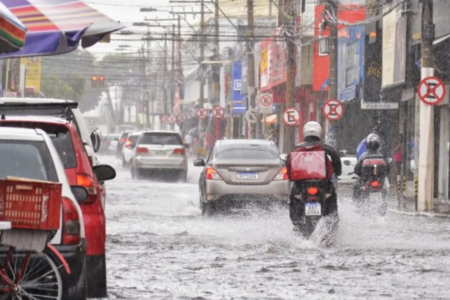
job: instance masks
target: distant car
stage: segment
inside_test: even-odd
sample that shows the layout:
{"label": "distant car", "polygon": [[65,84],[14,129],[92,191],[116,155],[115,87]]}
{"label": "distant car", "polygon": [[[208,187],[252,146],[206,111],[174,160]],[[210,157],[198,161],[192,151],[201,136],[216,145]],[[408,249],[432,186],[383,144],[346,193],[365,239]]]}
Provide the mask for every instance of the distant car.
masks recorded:
{"label": "distant car", "polygon": [[223,202],[227,202],[234,199],[246,201],[251,199],[256,200],[263,200],[271,202],[275,202],[288,203],[290,189],[290,185],[284,160],[281,159],[279,150],[274,142],[262,140],[221,140],[216,142],[214,147],[206,161],[202,159],[198,159],[194,161],[194,166],[203,166],[204,168],[200,176],[199,182],[200,194],[200,206],[203,214],[208,214],[214,211]]}
{"label": "distant car", "polygon": [[[34,299],[86,299],[86,245],[84,224],[80,207],[78,201],[86,200],[87,192],[84,188],[77,186],[70,186],[65,173],[64,167],[50,138],[45,132],[39,129],[9,128],[0,128],[0,179],[9,176],[27,178],[45,181],[62,183],[62,211],[60,228],[50,242],[60,253],[51,253],[50,258],[53,263],[47,264],[41,259],[35,257],[36,261],[32,262],[27,266],[22,266],[22,278],[17,284],[17,288],[22,291],[24,295],[33,295],[25,298]],[[74,189],[84,189],[84,199],[76,199]],[[15,265],[9,267],[12,273],[19,265]],[[62,284],[63,290],[62,295],[58,293],[60,284]],[[2,249],[0,255],[4,257],[7,253]],[[66,262],[68,269],[62,267]],[[2,298],[6,295],[2,291]],[[10,299],[16,298],[13,294]]]}
{"label": "distant car", "polygon": [[131,163],[134,153],[134,149],[136,145],[137,141],[141,134],[140,132],[134,132],[130,134],[129,133],[127,140],[124,145],[122,151],[122,166],[129,166]]}
{"label": "distant car", "polygon": [[355,174],[350,174],[354,172],[354,168],[357,162],[357,159],[355,155],[349,155],[347,156],[341,157],[342,165],[342,173],[340,177],[339,175],[339,179],[338,184],[343,183],[347,184],[356,182],[355,181],[358,176]]}
{"label": "distant car", "polygon": [[182,181],[186,181],[188,168],[187,164],[188,160],[184,144],[182,138],[178,133],[171,131],[148,131],[141,133],[133,150],[133,155],[131,165],[131,173],[133,178],[138,178],[145,174],[154,175],[167,175],[163,173],[167,173]]}
{"label": "distant car", "polygon": [[120,158],[122,154],[122,150],[125,143],[126,142],[128,137],[131,132],[132,131],[123,131],[120,135],[120,137],[117,144],[116,151],[116,157],[119,158]]}
{"label": "distant car", "polygon": [[115,154],[116,152],[120,136],[120,134],[110,134],[107,139],[106,145],[107,143],[107,148],[106,152],[109,154]]}

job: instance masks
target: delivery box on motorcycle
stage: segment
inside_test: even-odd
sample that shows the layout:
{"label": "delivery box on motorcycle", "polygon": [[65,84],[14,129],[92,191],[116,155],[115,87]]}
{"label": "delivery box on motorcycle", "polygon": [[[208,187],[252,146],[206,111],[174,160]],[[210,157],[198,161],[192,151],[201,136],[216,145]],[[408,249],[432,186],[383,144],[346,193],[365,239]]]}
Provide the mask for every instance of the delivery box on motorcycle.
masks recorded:
{"label": "delivery box on motorcycle", "polygon": [[370,177],[368,178],[376,177],[385,176],[387,171],[387,167],[385,159],[381,157],[369,157],[371,158],[366,158],[362,163],[362,177]]}
{"label": "delivery box on motorcycle", "polygon": [[331,162],[328,158],[325,151],[319,147],[313,148],[297,149],[289,155],[289,158],[287,163],[289,166],[288,170],[290,171],[289,177],[292,181],[311,180],[327,180],[331,178],[330,170],[332,170]]}

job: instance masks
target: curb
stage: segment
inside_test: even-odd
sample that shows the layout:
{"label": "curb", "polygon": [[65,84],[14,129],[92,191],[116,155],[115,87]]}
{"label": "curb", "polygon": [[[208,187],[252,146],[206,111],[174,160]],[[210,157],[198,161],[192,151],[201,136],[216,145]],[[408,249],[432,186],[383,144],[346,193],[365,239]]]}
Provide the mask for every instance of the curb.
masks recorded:
{"label": "curb", "polygon": [[411,216],[422,217],[433,218],[450,219],[450,214],[440,214],[432,213],[420,212],[422,213],[414,212],[407,212],[394,209],[388,209],[389,212],[397,214]]}

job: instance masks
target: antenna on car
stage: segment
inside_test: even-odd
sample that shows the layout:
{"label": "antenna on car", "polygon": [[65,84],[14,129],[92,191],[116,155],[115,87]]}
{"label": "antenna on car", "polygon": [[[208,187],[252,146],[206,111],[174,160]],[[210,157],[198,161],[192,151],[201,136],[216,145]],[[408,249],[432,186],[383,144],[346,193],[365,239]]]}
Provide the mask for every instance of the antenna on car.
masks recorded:
{"label": "antenna on car", "polygon": [[6,118],[5,119],[5,114],[2,114],[1,116],[1,120],[5,120]]}

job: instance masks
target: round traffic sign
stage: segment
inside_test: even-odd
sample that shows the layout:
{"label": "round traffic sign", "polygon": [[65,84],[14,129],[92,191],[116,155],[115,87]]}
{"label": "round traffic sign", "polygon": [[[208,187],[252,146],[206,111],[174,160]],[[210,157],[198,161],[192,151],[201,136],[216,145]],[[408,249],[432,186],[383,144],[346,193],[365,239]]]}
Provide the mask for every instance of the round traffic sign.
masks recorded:
{"label": "round traffic sign", "polygon": [[162,121],[164,124],[168,124],[169,122],[169,115],[165,115],[161,117]]}
{"label": "round traffic sign", "polygon": [[177,119],[178,118],[174,115],[170,115],[168,119],[168,121],[171,125],[172,124],[176,123]]}
{"label": "round traffic sign", "polygon": [[215,108],[214,106],[213,112],[212,110],[213,116],[217,119],[222,119],[224,116],[224,109],[222,107],[218,106],[216,106]]}
{"label": "round traffic sign", "polygon": [[339,100],[335,99],[330,99],[323,105],[322,110],[323,113],[326,118],[331,121],[336,121],[340,119],[343,116],[344,112],[344,108],[342,104]]}
{"label": "round traffic sign", "polygon": [[260,99],[261,105],[268,107],[266,106],[272,106],[273,102],[272,96],[267,94],[263,95],[262,95]]}
{"label": "round traffic sign", "polygon": [[179,114],[177,118],[178,120],[178,122],[182,123],[186,121],[187,119],[187,118],[186,114],[182,113],[180,114]]}
{"label": "round traffic sign", "polygon": [[293,108],[289,108],[285,110],[283,114],[283,122],[287,125],[291,126],[295,126],[300,124],[300,113],[297,109]]}
{"label": "round traffic sign", "polygon": [[444,82],[440,79],[434,76],[424,78],[419,84],[418,87],[418,95],[421,101],[429,105],[437,105],[442,102],[445,96],[446,92],[446,88]]}
{"label": "round traffic sign", "polygon": [[205,119],[207,116],[206,109],[202,108],[198,108],[200,109],[197,109],[196,113],[198,118],[201,119]]}

